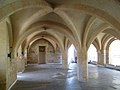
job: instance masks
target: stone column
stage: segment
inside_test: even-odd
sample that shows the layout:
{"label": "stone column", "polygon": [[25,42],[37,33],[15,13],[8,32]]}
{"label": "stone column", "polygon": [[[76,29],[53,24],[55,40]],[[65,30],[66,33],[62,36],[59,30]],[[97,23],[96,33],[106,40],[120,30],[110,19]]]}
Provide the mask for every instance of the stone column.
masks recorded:
{"label": "stone column", "polygon": [[77,59],[78,57],[77,62],[77,74],[78,80],[83,82],[87,80],[88,78],[88,67],[87,56],[87,52],[85,48],[84,47],[79,50],[77,50]]}
{"label": "stone column", "polygon": [[17,72],[23,72],[25,69],[25,59],[23,55],[21,53],[21,55],[17,57]]}
{"label": "stone column", "polygon": [[109,64],[109,50],[106,50],[106,64]]}
{"label": "stone column", "polygon": [[106,63],[106,50],[98,50],[98,64],[101,65],[105,65]]}
{"label": "stone column", "polygon": [[68,51],[66,49],[62,54],[62,66],[64,69],[68,69]]}

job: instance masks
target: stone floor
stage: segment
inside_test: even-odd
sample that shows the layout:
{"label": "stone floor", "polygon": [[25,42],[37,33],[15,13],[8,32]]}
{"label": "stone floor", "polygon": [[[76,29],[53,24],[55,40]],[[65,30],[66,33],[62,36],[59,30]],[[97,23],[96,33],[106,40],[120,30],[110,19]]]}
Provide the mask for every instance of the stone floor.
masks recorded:
{"label": "stone floor", "polygon": [[89,65],[89,80],[85,82],[80,82],[78,81],[76,75],[77,77],[76,70],[76,64],[71,64],[69,70],[63,70],[61,67],[61,65],[55,64],[46,64],[41,65],[28,65],[24,73],[20,74],[18,74],[18,80],[15,85],[10,89],[13,90],[120,90],[120,71],[117,71],[101,67],[98,67],[94,65]]}

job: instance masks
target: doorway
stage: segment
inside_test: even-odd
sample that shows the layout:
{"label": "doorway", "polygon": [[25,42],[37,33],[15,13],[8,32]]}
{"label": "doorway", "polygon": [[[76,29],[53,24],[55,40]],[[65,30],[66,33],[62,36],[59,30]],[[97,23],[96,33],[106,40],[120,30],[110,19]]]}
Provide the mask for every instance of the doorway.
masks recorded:
{"label": "doorway", "polygon": [[46,60],[45,56],[46,58],[46,47],[44,46],[39,46],[39,53],[38,57],[39,55],[38,63],[41,64],[45,64],[46,62],[45,58]]}
{"label": "doorway", "polygon": [[120,40],[115,40],[110,44],[109,51],[109,64],[120,66]]}

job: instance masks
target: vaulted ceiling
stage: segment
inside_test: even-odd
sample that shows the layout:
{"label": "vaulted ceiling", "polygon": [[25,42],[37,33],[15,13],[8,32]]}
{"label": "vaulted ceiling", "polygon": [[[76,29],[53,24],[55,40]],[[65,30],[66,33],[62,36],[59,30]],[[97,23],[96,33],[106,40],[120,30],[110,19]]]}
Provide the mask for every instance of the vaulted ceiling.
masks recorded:
{"label": "vaulted ceiling", "polygon": [[[58,46],[63,50],[69,46],[68,44],[70,43],[75,45],[75,47],[78,45],[83,46],[84,44],[87,48],[89,47],[91,43],[95,43],[96,47],[97,47],[101,48],[101,44],[105,43],[105,39],[107,43],[107,40],[112,39],[116,37],[119,39],[120,37],[120,7],[117,1],[118,0],[97,0],[99,1],[93,0],[5,0],[3,5],[7,7],[7,5],[13,5],[13,9],[14,11],[10,13],[9,9],[8,12],[2,14],[9,14],[5,16],[9,18],[12,26],[13,45],[16,51],[20,45],[21,45],[25,46],[23,48],[25,49],[30,45],[37,40],[41,38],[43,38],[49,41],[54,47]],[[14,6],[17,5],[19,6]]]}

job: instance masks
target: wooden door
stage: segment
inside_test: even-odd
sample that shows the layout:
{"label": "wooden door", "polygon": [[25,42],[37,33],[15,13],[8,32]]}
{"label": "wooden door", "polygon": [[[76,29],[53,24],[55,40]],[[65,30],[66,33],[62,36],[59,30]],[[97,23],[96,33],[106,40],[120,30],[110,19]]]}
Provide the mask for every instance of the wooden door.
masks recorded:
{"label": "wooden door", "polygon": [[46,50],[45,46],[39,46],[39,59],[38,63],[41,64],[45,64],[45,55],[46,57],[45,53],[46,55],[45,50]]}

